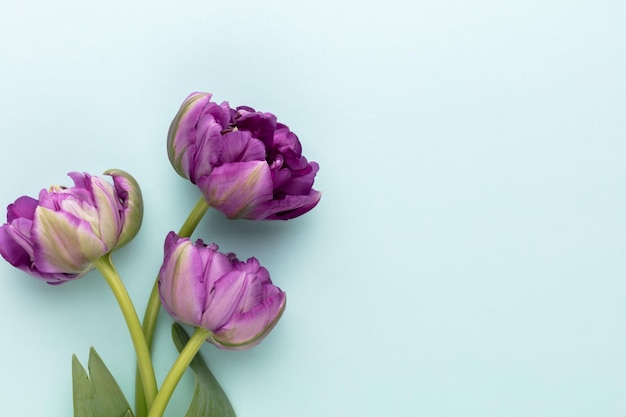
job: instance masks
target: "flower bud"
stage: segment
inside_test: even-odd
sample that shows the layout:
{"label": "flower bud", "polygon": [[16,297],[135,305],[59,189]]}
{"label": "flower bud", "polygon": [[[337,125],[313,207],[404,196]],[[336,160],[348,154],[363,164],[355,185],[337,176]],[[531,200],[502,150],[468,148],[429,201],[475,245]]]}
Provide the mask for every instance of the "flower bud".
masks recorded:
{"label": "flower bud", "polygon": [[297,137],[286,125],[279,123],[273,114],[258,112],[249,107],[230,108],[226,101],[219,105],[211,101],[211,93],[192,93],[183,103],[171,124],[168,134],[167,146],[169,159],[178,173],[199,187],[209,205],[221,211],[230,218],[241,218],[257,220],[291,219],[307,212],[317,205],[322,193],[312,189],[314,178],[319,168],[317,163],[308,161],[302,154],[301,145]]}
{"label": "flower bud", "polygon": [[223,349],[240,350],[251,348],[260,342],[276,324],[285,308],[286,296],[284,292],[272,284],[268,271],[253,257],[242,263],[232,253],[228,254],[218,252],[218,245],[212,244],[207,246],[200,239],[194,243],[188,238],[181,238],[171,231],[166,238],[164,262],[160,270],[158,281],[160,297],[164,308],[174,319],[182,323],[209,330],[211,334],[208,341]]}
{"label": "flower bud", "polygon": [[121,170],[111,170],[104,173],[112,177],[113,185],[100,178],[84,173],[73,172],[68,174],[74,182],[74,187],[54,186],[40,192],[37,200],[24,195],[7,207],[7,222],[0,227],[0,254],[12,265],[51,284],[59,284],[82,276],[93,269],[92,262],[129,242],[137,233],[142,223],[143,207],[141,192],[137,183],[131,175]]}

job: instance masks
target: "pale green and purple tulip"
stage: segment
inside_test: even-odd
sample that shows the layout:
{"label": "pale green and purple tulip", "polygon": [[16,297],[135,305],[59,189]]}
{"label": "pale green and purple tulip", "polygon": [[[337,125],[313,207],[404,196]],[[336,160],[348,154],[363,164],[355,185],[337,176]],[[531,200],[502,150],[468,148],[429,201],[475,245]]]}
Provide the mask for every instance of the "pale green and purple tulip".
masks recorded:
{"label": "pale green and purple tulip", "polygon": [[208,341],[221,348],[235,350],[247,349],[259,343],[275,325],[285,308],[286,296],[284,292],[272,284],[268,271],[253,257],[242,263],[232,253],[226,254],[219,252],[216,244],[206,245],[200,240],[193,242],[188,238],[182,238],[172,231],[166,238],[164,262],[159,273],[159,291],[163,307],[174,319],[184,324],[203,328],[211,332]]}
{"label": "pale green and purple tulip", "polygon": [[232,109],[226,101],[219,105],[212,101],[210,93],[193,93],[184,101],[170,126],[167,144],[169,159],[178,173],[199,187],[209,205],[221,211],[229,218],[242,218],[256,220],[286,220],[302,215],[316,206],[322,194],[312,188],[315,176],[319,168],[317,163],[308,161],[303,155],[299,138],[285,125],[277,122],[276,116],[243,106]]}
{"label": "pale green and purple tulip", "polygon": [[131,241],[140,229],[143,213],[143,205],[141,192],[137,183],[131,175],[121,170],[110,170],[104,173],[113,178],[113,185],[101,178],[84,173],[73,172],[68,174],[74,182],[74,187],[54,186],[40,192],[37,200],[24,195],[7,207],[7,222],[0,227],[0,254],[12,265],[51,284],[57,284],[81,277],[94,268],[92,262]]}

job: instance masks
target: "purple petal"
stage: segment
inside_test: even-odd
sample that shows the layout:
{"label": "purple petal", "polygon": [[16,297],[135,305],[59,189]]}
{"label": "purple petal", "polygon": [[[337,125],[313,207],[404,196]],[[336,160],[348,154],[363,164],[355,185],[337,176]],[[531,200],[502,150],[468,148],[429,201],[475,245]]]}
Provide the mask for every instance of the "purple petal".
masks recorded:
{"label": "purple petal", "polygon": [[222,134],[218,133],[210,137],[207,137],[197,143],[194,153],[189,152],[192,157],[188,171],[189,173],[189,180],[196,185],[202,176],[210,175],[215,166],[221,165],[220,155],[222,154],[223,144],[223,139]]}
{"label": "purple petal", "polygon": [[[277,178],[283,181],[279,184],[277,180],[274,180],[274,194],[277,195],[283,194],[300,195],[306,195],[310,192],[314,182],[315,177],[319,169],[318,163],[312,162],[302,170],[298,171],[290,171],[290,178],[286,181],[277,174]],[[288,171],[285,169],[280,171],[281,172]]]}
{"label": "purple petal", "polygon": [[[287,169],[280,169],[276,170],[271,170],[274,192],[282,190],[282,187],[291,179],[292,175],[291,170]],[[304,194],[303,192],[299,194]]]}
{"label": "purple petal", "polygon": [[[26,243],[26,239],[16,239],[16,234],[21,237],[21,233],[16,233],[13,225],[6,224],[0,227],[0,253],[4,259],[8,261],[10,264],[23,270],[27,270],[31,269],[32,259],[32,253],[33,249],[31,243],[30,248]],[[19,219],[15,222],[23,220]],[[25,222],[29,220],[23,219]]]}
{"label": "purple petal", "polygon": [[213,331],[220,328],[230,320],[233,315],[239,312],[242,308],[241,304],[246,295],[249,290],[252,283],[253,276],[242,271],[233,270],[222,277],[215,283],[208,297],[207,304],[207,308],[202,317],[202,327]]}
{"label": "purple petal", "polygon": [[199,117],[196,128],[195,137],[190,137],[189,141],[193,143],[189,153],[189,166],[187,171],[189,174],[189,178],[195,185],[200,177],[210,174],[214,166],[222,165],[223,161],[221,157],[224,145],[223,143],[222,132],[227,126],[229,118],[229,108],[227,103],[223,103],[220,107],[215,103],[212,102],[205,104],[202,114]]}
{"label": "purple petal", "polygon": [[313,209],[318,203],[321,197],[321,193],[312,189],[309,195],[301,196],[288,195],[281,199],[275,199],[258,206],[246,218],[258,220],[288,220],[299,216]]}
{"label": "purple petal", "polygon": [[265,270],[265,268],[261,267],[257,258],[251,257],[245,262],[240,261],[233,265],[235,269],[246,272],[251,273],[256,273],[261,270]]}
{"label": "purple petal", "polygon": [[31,236],[33,221],[26,218],[20,218],[14,220],[10,225],[6,225],[6,231],[9,236],[28,253],[31,263],[34,259],[34,245]]}
{"label": "purple petal", "polygon": [[272,198],[273,186],[268,165],[263,161],[249,161],[251,162],[229,163],[215,168],[209,176],[201,178],[198,184],[209,205],[221,211],[229,218],[247,218],[248,213],[252,211],[257,205],[265,203]]}
{"label": "purple petal", "polygon": [[185,99],[170,126],[167,141],[168,156],[173,166],[179,174],[185,178],[189,178],[189,170],[191,166],[191,160],[193,152],[188,151],[194,148],[194,142],[196,135],[196,124],[206,104],[210,102],[211,94],[207,93],[193,93]]}
{"label": "purple petal", "polygon": [[14,203],[10,204],[7,208],[7,222],[10,223],[17,218],[25,218],[33,221],[35,210],[38,204],[37,200],[28,196],[22,196],[17,199]]}
{"label": "purple petal", "polygon": [[[268,270],[260,265],[259,261],[256,258],[252,257],[245,262],[237,262],[234,266],[237,270],[246,272],[250,274],[254,275],[254,285],[260,288],[269,286],[273,286],[270,277]],[[248,310],[250,308],[244,308],[244,311]]]}
{"label": "purple petal", "polygon": [[[15,267],[35,277],[43,280],[50,284],[60,284],[79,277],[79,274],[70,274],[62,272],[46,273],[39,271],[36,266],[30,253],[33,250],[31,246],[23,247],[21,242],[13,240],[12,232],[9,225],[0,226],[0,255]],[[26,219],[19,219],[16,221],[30,221]]]}
{"label": "purple petal", "polygon": [[[211,245],[203,250],[199,251],[204,266],[203,273],[204,290],[206,294],[210,294],[219,279],[233,270],[233,265],[231,259],[226,255],[217,251],[217,245]],[[207,296],[203,307],[203,311],[208,310],[211,298]]]}
{"label": "purple petal", "polygon": [[[262,303],[267,298],[265,288],[268,284],[263,284],[264,277],[260,274],[250,274],[253,278],[249,289],[245,296],[242,300],[241,305],[241,312],[246,312],[252,310],[256,306]],[[271,286],[271,280],[269,286]],[[269,274],[266,275],[269,277]]]}
{"label": "purple petal", "polygon": [[297,170],[304,169],[307,164],[307,159],[302,157],[302,149],[301,144],[297,136],[286,127],[283,125],[279,128],[277,128],[274,138],[274,149],[281,153],[287,166],[292,169]]}
{"label": "purple petal", "polygon": [[75,185],[74,187],[64,190],[65,193],[68,193],[83,201],[84,201],[91,205],[95,205],[95,202],[93,198],[92,181],[92,176],[86,173],[71,172],[67,174],[73,181]]}
{"label": "purple petal", "polygon": [[242,107],[238,107],[235,123],[236,127],[240,130],[245,130],[250,132],[252,136],[262,141],[268,149],[273,147],[273,139],[277,121],[276,116],[270,113],[267,113],[248,111],[253,109]]}
{"label": "purple petal", "polygon": [[206,294],[202,280],[203,274],[203,265],[197,249],[188,238],[179,238],[174,232],[170,232],[166,238],[164,262],[159,273],[159,291],[162,303],[167,312],[181,322],[195,326],[201,325],[203,308],[205,301]]}
{"label": "purple petal", "polygon": [[279,292],[247,312],[235,315],[226,325],[214,333],[213,339],[218,347],[240,350],[248,349],[258,344],[268,334],[278,321],[284,310],[286,302],[286,296],[284,292]]}
{"label": "purple petal", "polygon": [[266,296],[265,287],[269,286],[273,287],[268,271],[263,267],[261,267],[259,261],[255,258],[250,258],[245,262],[238,262],[234,265],[237,270],[247,273],[250,280],[249,288],[244,296],[241,300],[240,305],[239,312],[244,312],[248,311],[258,304],[262,303]]}
{"label": "purple petal", "polygon": [[222,163],[233,162],[260,161],[265,161],[266,151],[264,144],[259,140],[253,138],[250,132],[244,131],[234,131],[224,134],[223,151],[221,158]]}

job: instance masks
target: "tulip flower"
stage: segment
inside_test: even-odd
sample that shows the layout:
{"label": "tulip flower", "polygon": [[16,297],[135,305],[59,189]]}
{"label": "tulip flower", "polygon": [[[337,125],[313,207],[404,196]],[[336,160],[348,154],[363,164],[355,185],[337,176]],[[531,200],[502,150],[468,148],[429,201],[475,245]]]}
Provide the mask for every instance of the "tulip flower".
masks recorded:
{"label": "tulip flower", "polygon": [[285,307],[286,299],[285,293],[272,284],[268,271],[253,257],[242,263],[232,253],[228,254],[220,253],[216,244],[206,245],[200,240],[193,242],[188,238],[182,238],[172,231],[166,238],[164,262],[160,270],[158,281],[160,297],[163,307],[176,321],[208,330],[208,341],[221,348],[233,350],[241,350],[251,348],[260,342],[276,324]]}
{"label": "tulip flower", "polygon": [[0,254],[12,265],[51,284],[58,284],[81,277],[92,269],[94,261],[129,242],[137,234],[142,221],[143,205],[140,188],[132,175],[120,170],[110,170],[104,174],[112,176],[113,184],[89,174],[73,172],[68,174],[74,182],[74,187],[54,186],[39,193],[38,199],[22,196],[7,207],[7,222],[0,227]]}
{"label": "tulip flower", "polygon": [[302,154],[302,149],[298,138],[286,125],[277,122],[276,116],[243,106],[232,109],[226,101],[219,105],[211,101],[211,93],[192,93],[183,103],[170,126],[167,143],[169,159],[177,172],[200,188],[208,205],[222,211],[228,218],[242,218],[256,220],[287,220],[302,215],[316,206],[322,194],[312,188],[315,176],[319,168],[317,163],[308,161]]}

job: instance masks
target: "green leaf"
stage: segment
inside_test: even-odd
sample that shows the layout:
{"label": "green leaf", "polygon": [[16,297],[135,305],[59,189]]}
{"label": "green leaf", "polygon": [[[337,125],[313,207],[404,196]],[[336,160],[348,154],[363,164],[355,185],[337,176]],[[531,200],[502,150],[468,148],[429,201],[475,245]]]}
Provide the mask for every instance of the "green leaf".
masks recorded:
{"label": "green leaf", "polygon": [[74,417],[131,417],[133,416],[130,406],[127,401],[119,386],[105,365],[100,357],[92,347],[90,351],[88,364],[89,376],[74,354],[72,360],[73,391]]}
{"label": "green leaf", "polygon": [[[236,417],[235,413],[230,402],[225,393],[214,376],[198,352],[190,364],[190,367],[193,371],[195,375],[195,387],[193,397],[189,409],[184,417]],[[189,341],[189,336],[182,327],[178,323],[174,323],[172,327],[172,336],[179,353]]]}

